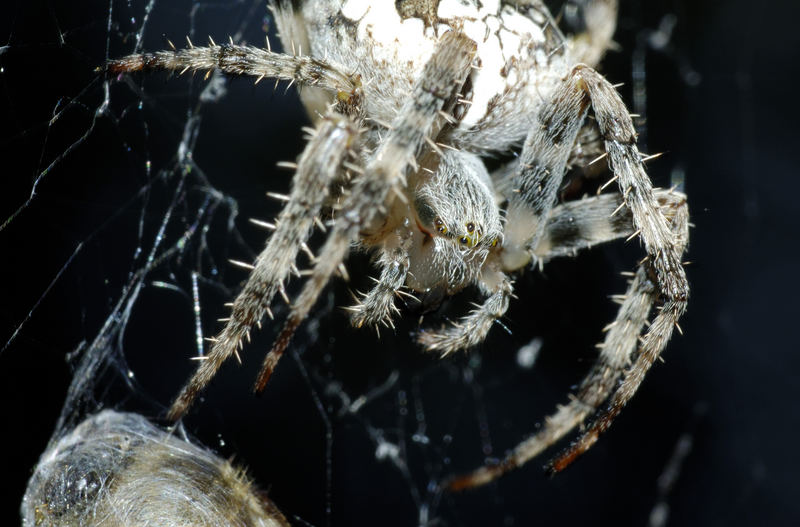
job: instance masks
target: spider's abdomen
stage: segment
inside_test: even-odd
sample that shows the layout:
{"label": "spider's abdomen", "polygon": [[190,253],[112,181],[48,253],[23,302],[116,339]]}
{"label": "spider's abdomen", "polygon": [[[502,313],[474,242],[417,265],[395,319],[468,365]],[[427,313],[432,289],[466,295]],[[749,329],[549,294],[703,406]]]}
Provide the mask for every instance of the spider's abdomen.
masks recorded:
{"label": "spider's abdomen", "polygon": [[[313,1],[305,0],[292,17],[279,17],[278,23],[285,49],[303,49],[348,73],[361,75],[366,115],[382,122],[390,122],[411,91],[414,82],[433,52],[439,37],[448,31],[459,30],[476,42],[478,48],[473,70],[463,93],[464,109],[459,113],[460,125],[453,135],[453,143],[473,151],[505,150],[525,137],[542,102],[568,70],[568,62],[564,57],[564,40],[544,8],[517,9],[498,0],[340,0]],[[312,95],[303,99],[311,112],[319,110],[320,98]]]}

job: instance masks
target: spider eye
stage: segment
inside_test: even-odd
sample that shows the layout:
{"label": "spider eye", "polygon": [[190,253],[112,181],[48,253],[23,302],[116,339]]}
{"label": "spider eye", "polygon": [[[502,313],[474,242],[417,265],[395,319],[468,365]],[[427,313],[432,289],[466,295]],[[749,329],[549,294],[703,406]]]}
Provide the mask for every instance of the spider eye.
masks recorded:
{"label": "spider eye", "polygon": [[475,229],[475,227],[474,223],[471,222],[466,225],[468,233],[473,233]]}
{"label": "spider eye", "polygon": [[465,245],[469,244],[469,239],[466,237],[461,237],[460,240],[459,240],[462,245]]}
{"label": "spider eye", "polygon": [[437,217],[434,221],[434,224],[438,232],[442,234],[446,234],[448,230],[441,219]]}

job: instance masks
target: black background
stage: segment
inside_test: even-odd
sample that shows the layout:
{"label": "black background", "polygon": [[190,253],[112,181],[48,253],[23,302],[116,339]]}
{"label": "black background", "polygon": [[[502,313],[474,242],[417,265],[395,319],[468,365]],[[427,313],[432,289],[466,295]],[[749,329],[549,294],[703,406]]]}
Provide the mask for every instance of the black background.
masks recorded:
{"label": "black background", "polygon": [[[680,436],[689,433],[693,445],[668,500],[671,525],[800,525],[797,438],[800,428],[797,321],[798,207],[795,201],[797,142],[796,102],[800,7],[794,2],[624,0],[617,38],[623,49],[608,56],[603,71],[631,101],[631,48],[644,29],[655,28],[667,12],[678,16],[671,51],[647,54],[647,151],[667,153],[649,166],[655,183],[666,187],[675,168],[684,170],[694,226],[689,254],[692,297],[682,329],[613,428],[576,465],[552,480],[542,476],[543,457],[478,492],[443,497],[430,514],[443,525],[617,524],[644,525],[659,497],[657,482]],[[352,331],[337,306],[350,302],[341,281],[320,302],[316,344],[300,337],[296,347],[303,361],[287,355],[263,398],[254,398],[248,389],[275,329],[264,330],[244,352],[244,367],[226,367],[186,425],[202,442],[242,463],[294,523],[320,525],[413,525],[419,516],[412,488],[426,501],[428,480],[475,467],[484,460],[478,422],[485,414],[495,457],[527,436],[589,368],[600,329],[615,313],[606,296],[625,288],[617,272],[633,268],[638,248],[615,246],[549,265],[543,274],[530,272],[517,280],[517,299],[504,321],[512,335],[497,327],[476,355],[436,361],[412,345],[409,333],[417,327],[410,319],[378,339],[369,331]],[[0,524],[15,524],[26,479],[54,428],[70,378],[69,352],[95,337],[134,270],[140,217],[147,240],[152,240],[175,185],[157,179],[143,202],[147,159],[155,172],[171,166],[188,110],[202,81],[134,78],[131,87],[145,86],[142,110],[135,109],[139,98],[130,87],[112,84],[110,111],[91,122],[103,99],[103,86],[92,70],[106,57],[108,2],[25,4],[5,5],[0,32],[0,172],[5,189],[0,195],[3,222],[27,200],[36,176],[55,160],[30,204],[0,231],[0,330],[4,344],[32,310],[32,315],[0,357],[4,489]],[[246,217],[272,218],[276,211],[263,192],[288,188],[289,172],[272,169],[277,161],[294,158],[302,147],[303,114],[294,93],[240,80],[229,83],[229,96],[205,108],[193,157],[213,186],[238,201],[237,227],[248,246],[258,251],[265,234],[247,225]],[[191,292],[188,272],[197,265],[187,258],[162,265],[147,281],[122,339],[122,349],[137,379],[136,396],[126,398],[110,388],[102,402],[157,417],[190,370],[194,333],[190,297],[156,285],[164,281]],[[249,4],[203,4],[193,19],[187,2],[162,2],[152,11],[144,45],[149,51],[164,47],[163,34],[178,43],[185,34],[223,39],[246,20],[244,39],[260,45],[265,10],[248,19]],[[209,334],[243,274],[221,264],[223,287],[202,287],[204,330]],[[141,7],[115,2],[109,54],[115,56],[131,51],[130,30],[140,27]],[[405,445],[410,477],[376,456],[370,427]],[[247,259],[249,253],[226,234],[224,211],[219,213],[208,236],[211,255]],[[397,383],[355,415],[338,415],[342,403],[332,386],[356,397],[380,385],[396,370]],[[515,366],[517,349],[538,335],[544,342],[539,361],[531,371]],[[365,288],[366,257],[353,257],[354,288]],[[190,192],[175,214],[185,214],[200,201]],[[686,83],[686,64],[700,75],[699,84]],[[423,431],[414,416],[421,404],[425,414]],[[431,439],[429,446],[413,441],[419,431]],[[81,242],[76,258],[58,274]]]}

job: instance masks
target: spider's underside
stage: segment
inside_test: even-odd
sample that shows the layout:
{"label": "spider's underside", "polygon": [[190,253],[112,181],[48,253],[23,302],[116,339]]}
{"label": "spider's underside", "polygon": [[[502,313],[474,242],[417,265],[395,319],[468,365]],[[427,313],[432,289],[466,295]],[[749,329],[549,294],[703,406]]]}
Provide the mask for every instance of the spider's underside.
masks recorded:
{"label": "spider's underside", "polygon": [[[106,64],[109,75],[143,70],[212,71],[294,82],[304,87],[300,97],[317,124],[297,164],[293,188],[265,249],[258,257],[227,322],[208,355],[174,402],[169,417],[179,419],[229,356],[236,355],[253,326],[267,316],[276,293],[286,298],[284,287],[299,254],[323,211],[333,209],[335,221],[313,265],[274,345],[266,358],[255,388],[262,390],[294,333],[354,244],[377,253],[381,273],[376,285],[351,309],[354,326],[391,324],[398,295],[439,293],[451,295],[474,283],[485,295],[484,303],[450,327],[421,330],[418,340],[424,348],[444,355],[482,343],[496,320],[504,315],[513,292],[509,273],[613,239],[640,237],[647,254],[632,277],[615,321],[608,325],[597,362],[568,402],[547,419],[539,432],[516,447],[504,461],[450,481],[451,490],[480,485],[528,461],[595,414],[578,439],[548,466],[558,472],[593,444],[635,392],[648,369],[663,350],[686,307],[688,285],[680,259],[688,243],[688,211],[683,193],[653,189],[643,165],[630,115],[613,86],[593,69],[610,45],[616,18],[617,0],[572,0],[584,32],[565,38],[541,1],[471,0],[276,0],[273,10],[283,46],[291,55],[231,43],[129,56]],[[569,167],[593,148],[581,139],[594,134],[598,157],[606,159],[620,191],[558,204],[558,192]],[[519,154],[490,175],[481,156]],[[652,320],[649,313],[655,303],[660,304]]]}

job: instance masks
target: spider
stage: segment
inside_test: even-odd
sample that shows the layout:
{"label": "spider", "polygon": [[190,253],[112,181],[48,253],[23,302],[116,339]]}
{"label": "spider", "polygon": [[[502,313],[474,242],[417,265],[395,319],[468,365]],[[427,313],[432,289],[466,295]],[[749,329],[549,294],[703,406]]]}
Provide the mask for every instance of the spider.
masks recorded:
{"label": "spider", "polygon": [[[222,331],[214,338],[212,348],[173,403],[168,417],[179,419],[228,358],[236,356],[253,327],[272,314],[270,305],[278,294],[290,304],[289,314],[259,374],[255,390],[262,391],[295,332],[334,273],[346,274],[342,263],[352,246],[374,252],[381,270],[376,285],[350,309],[354,326],[389,324],[399,311],[394,302],[400,295],[453,295],[473,284],[485,295],[484,302],[451,326],[420,330],[417,338],[423,349],[445,355],[481,344],[514,295],[509,274],[611,240],[640,238],[646,253],[633,274],[615,320],[607,326],[597,361],[568,402],[547,419],[539,432],[516,447],[503,461],[448,481],[452,491],[482,485],[521,465],[588,420],[579,437],[548,466],[557,473],[592,446],[638,389],[647,371],[665,347],[687,306],[688,286],[681,258],[688,242],[688,211],[685,195],[674,190],[654,189],[645,171],[632,120],[615,87],[594,69],[612,42],[617,10],[617,0],[568,1],[565,11],[583,30],[565,37],[541,0],[273,0],[271,6],[285,53],[231,43],[194,47],[133,55],[106,63],[107,75],[151,70],[224,72],[229,75],[285,80],[302,86],[301,99],[316,125],[296,165],[292,189],[275,224],[262,224],[274,231],[257,259]],[[615,182],[620,190],[560,203],[558,194],[569,168],[605,159],[613,175],[601,190]],[[305,243],[326,210],[333,216],[322,251],[315,257]],[[290,301],[283,285],[292,273],[306,276],[299,296]],[[294,265],[301,250],[310,257],[311,269],[301,274]],[[504,155],[511,159],[490,173],[483,160]]]}

